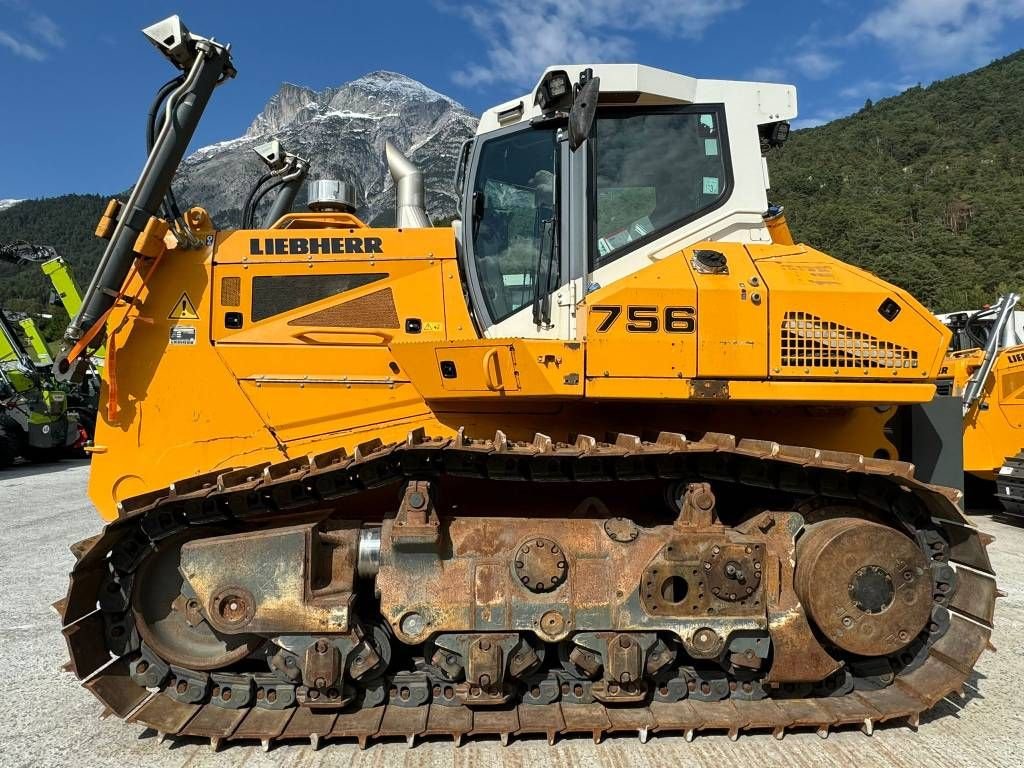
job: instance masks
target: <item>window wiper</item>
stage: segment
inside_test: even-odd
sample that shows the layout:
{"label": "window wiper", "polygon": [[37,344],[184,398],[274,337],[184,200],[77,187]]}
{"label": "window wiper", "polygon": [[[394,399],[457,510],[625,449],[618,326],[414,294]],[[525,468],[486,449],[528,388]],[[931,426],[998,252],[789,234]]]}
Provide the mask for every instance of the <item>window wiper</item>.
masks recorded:
{"label": "window wiper", "polygon": [[[538,251],[534,282],[533,301],[533,318],[535,325],[542,326],[550,325],[551,320],[550,303],[550,288],[552,272],[558,250],[558,239],[556,235],[556,218],[554,215],[542,222],[542,235]],[[542,264],[545,260],[544,269],[544,279],[541,281]]]}

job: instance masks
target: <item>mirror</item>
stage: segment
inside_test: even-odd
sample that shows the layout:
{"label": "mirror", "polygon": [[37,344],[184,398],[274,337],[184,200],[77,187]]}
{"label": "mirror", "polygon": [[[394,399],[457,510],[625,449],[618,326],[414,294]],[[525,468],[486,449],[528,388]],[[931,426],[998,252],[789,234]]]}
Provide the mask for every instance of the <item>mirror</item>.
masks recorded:
{"label": "mirror", "polygon": [[591,69],[587,69],[580,75],[580,81],[576,87],[576,92],[569,116],[569,146],[572,151],[576,151],[579,147],[589,136],[596,114],[599,94],[600,78],[593,76]]}

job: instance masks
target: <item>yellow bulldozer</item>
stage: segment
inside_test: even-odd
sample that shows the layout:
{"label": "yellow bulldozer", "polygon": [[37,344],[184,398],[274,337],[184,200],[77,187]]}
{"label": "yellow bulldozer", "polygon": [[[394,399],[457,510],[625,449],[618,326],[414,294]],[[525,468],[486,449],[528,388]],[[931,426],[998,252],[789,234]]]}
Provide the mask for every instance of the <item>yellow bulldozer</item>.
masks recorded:
{"label": "yellow bulldozer", "polygon": [[982,504],[991,500],[993,491],[1004,512],[1015,517],[1024,516],[1024,339],[1021,332],[1024,314],[1018,311],[1019,295],[1009,292],[991,306],[977,311],[952,313],[939,316],[952,332],[952,340],[937,383],[939,396],[959,400],[962,405],[963,427],[963,465],[972,502]]}
{"label": "yellow bulldozer", "polygon": [[[74,673],[111,713],[167,734],[226,741],[351,740],[533,734],[673,733],[816,730],[910,720],[962,686],[988,642],[997,590],[983,535],[960,512],[957,493],[919,478],[887,425],[903,409],[930,402],[951,333],[907,292],[790,238],[781,211],[769,207],[766,155],[785,141],[798,106],[793,86],[697,79],[638,65],[553,66],[532,92],[486,111],[458,160],[461,218],[451,227],[430,227],[421,173],[395,146],[383,147],[396,189],[396,226],[376,229],[357,218],[349,184],[325,178],[310,183],[309,211],[289,212],[303,164],[277,146],[261,147],[278,195],[260,228],[218,231],[201,207],[178,212],[169,183],[211,93],[236,74],[228,45],[197,36],[173,16],[144,32],[178,71],[154,104],[149,159],[127,203],[111,202],[96,232],[110,241],[54,366],[73,379],[90,349],[106,342],[107,358],[89,490],[106,528],[78,545],[67,596],[57,603]],[[264,190],[250,197],[247,220],[254,222]]]}

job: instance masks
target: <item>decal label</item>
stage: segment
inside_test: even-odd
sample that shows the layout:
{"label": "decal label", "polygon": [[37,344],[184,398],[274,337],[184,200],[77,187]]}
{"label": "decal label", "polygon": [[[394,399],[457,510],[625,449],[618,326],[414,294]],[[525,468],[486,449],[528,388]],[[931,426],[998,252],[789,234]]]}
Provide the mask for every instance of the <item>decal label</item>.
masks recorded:
{"label": "decal label", "polygon": [[174,306],[168,315],[168,319],[175,320],[198,320],[199,316],[191,299],[186,292],[183,292]]}
{"label": "decal label", "polygon": [[[695,308],[691,306],[667,306],[662,309],[654,305],[629,305],[625,307],[626,313],[625,330],[631,333],[655,333],[661,329],[668,333],[693,334],[696,330],[696,319]],[[595,330],[599,333],[606,333],[612,328],[623,313],[623,305],[594,305],[590,310],[605,315]]]}
{"label": "decal label", "polygon": [[169,340],[170,345],[175,346],[192,346],[196,345],[196,328],[192,326],[174,326],[170,329]]}
{"label": "decal label", "polygon": [[382,238],[376,237],[315,237],[311,238],[301,237],[279,237],[275,238],[250,238],[250,247],[249,254],[255,256],[357,254],[382,254]]}

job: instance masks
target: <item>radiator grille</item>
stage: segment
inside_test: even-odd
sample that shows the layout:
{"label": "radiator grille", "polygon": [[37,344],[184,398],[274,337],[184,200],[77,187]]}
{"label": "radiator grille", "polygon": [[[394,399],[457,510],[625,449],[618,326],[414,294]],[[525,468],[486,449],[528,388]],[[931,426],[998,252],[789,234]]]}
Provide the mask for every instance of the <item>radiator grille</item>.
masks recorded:
{"label": "radiator grille", "polygon": [[786,367],[843,369],[858,368],[918,368],[918,352],[902,346],[805,312],[787,312],[783,319],[780,338],[781,348],[781,366]]}

